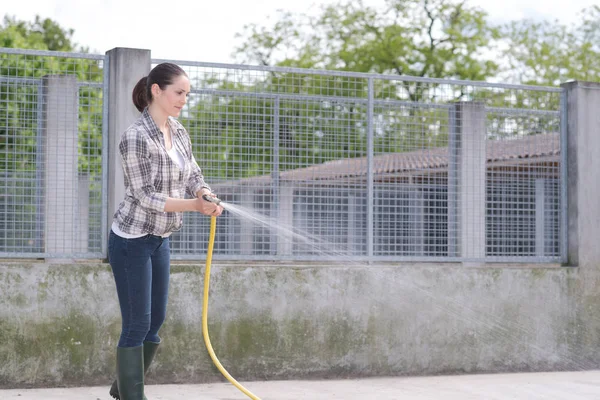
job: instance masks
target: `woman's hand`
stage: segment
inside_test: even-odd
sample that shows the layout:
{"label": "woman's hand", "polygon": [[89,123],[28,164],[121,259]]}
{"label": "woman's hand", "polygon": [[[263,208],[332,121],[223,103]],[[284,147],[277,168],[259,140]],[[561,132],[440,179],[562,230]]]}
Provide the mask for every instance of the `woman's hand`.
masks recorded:
{"label": "woman's hand", "polygon": [[210,197],[217,197],[209,191],[206,191],[206,193],[201,193],[199,197],[195,199],[196,203],[196,211],[208,216],[220,216],[223,210],[223,207],[214,203],[207,201],[202,198],[202,194],[206,194]]}

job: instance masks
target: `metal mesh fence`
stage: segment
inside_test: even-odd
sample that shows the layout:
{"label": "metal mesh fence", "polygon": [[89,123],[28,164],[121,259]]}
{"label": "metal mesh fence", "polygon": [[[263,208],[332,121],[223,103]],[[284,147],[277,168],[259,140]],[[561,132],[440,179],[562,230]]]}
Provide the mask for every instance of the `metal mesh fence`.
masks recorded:
{"label": "metal mesh fence", "polygon": [[[358,74],[240,66],[187,62],[178,62],[188,73],[193,87],[187,108],[180,118],[189,132],[206,179],[222,199],[259,213],[280,226],[299,231],[309,237],[310,246],[297,238],[290,241],[263,226],[239,219],[227,212],[219,219],[215,256],[228,259],[324,259],[332,255],[375,260],[403,260],[560,261],[564,205],[561,189],[561,89]],[[172,246],[175,258],[199,258],[205,253],[209,219],[200,215],[187,214],[183,230],[173,236]]]}
{"label": "metal mesh fence", "polygon": [[101,257],[103,212],[102,193],[103,64],[104,56],[24,50],[0,49],[0,257]]}
{"label": "metal mesh fence", "polygon": [[[236,260],[321,260],[347,258],[354,260],[513,261],[557,262],[564,259],[565,236],[564,131],[565,101],[561,89],[420,78],[175,61],[187,71],[193,88],[187,105],[180,118],[192,137],[195,153],[209,183],[222,200],[265,217],[277,230],[227,212],[218,220],[215,258]],[[105,257],[106,210],[106,167],[106,86],[105,56],[80,54],[0,49],[0,257]],[[172,236],[173,258],[203,259],[207,246],[209,218],[199,214],[187,213],[183,229]]]}

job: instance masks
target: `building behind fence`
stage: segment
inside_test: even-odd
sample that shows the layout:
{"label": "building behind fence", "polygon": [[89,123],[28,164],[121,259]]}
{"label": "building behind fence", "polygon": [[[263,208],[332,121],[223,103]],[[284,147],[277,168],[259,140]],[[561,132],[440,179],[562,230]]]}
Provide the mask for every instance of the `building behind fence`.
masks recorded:
{"label": "building behind fence", "polygon": [[[226,260],[309,260],[346,259],[360,261],[564,262],[566,258],[565,154],[565,98],[563,89],[356,73],[176,61],[189,75],[193,90],[180,119],[191,135],[196,157],[210,186],[224,201],[254,210],[281,227],[303,234],[290,241],[277,231],[227,213],[218,219],[215,258]],[[109,221],[122,184],[114,140],[136,116],[130,96],[132,84],[154,65],[168,60],[151,60],[148,51],[116,49],[102,55],[0,49],[0,256],[6,258],[105,258]],[[208,239],[208,216],[187,213],[183,229],[172,236],[173,258],[203,260]]]}

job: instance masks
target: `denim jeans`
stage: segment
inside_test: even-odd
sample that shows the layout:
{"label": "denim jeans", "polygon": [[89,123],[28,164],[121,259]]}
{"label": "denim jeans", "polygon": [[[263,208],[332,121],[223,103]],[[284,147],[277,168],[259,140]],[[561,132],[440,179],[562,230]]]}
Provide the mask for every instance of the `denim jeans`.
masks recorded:
{"label": "denim jeans", "polygon": [[160,339],[158,332],[165,319],[168,294],[170,267],[170,251],[169,238],[151,235],[133,239],[122,238],[111,231],[109,236],[108,253],[109,260],[115,281],[122,317],[122,329],[118,345],[120,347],[134,347],[142,345],[144,341],[159,343]]}

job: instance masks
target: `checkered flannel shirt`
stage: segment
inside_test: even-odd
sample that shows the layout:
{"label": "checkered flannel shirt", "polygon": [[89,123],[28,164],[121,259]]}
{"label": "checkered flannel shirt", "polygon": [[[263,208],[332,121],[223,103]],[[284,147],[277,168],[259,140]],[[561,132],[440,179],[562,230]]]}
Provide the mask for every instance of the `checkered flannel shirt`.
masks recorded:
{"label": "checkered flannel shirt", "polygon": [[194,157],[190,138],[184,127],[174,117],[168,120],[172,135],[172,143],[184,158],[184,168],[180,169],[167,153],[163,135],[146,109],[139,118],[122,135],[119,147],[124,174],[125,196],[114,215],[114,219],[121,231],[131,234],[149,234],[162,236],[180,229],[182,225],[182,212],[165,212],[164,209],[167,198],[184,198],[186,190],[194,198],[197,192],[203,188],[211,189],[205,182],[201,170]]}

